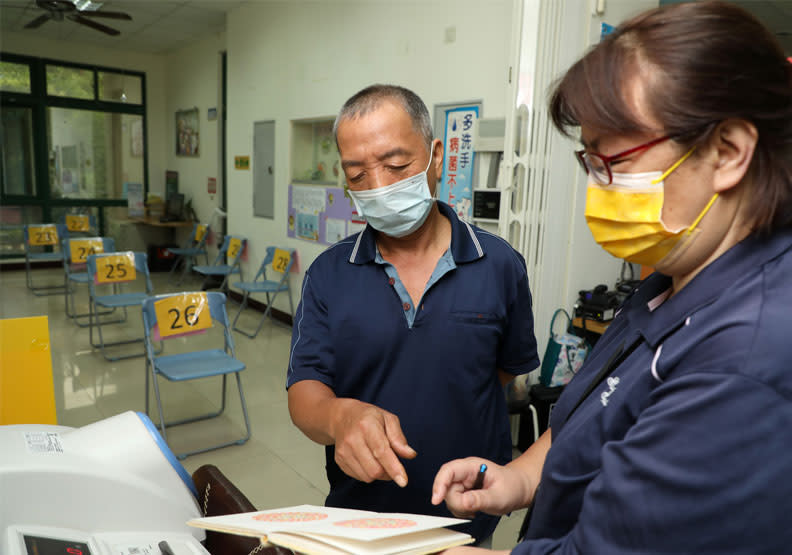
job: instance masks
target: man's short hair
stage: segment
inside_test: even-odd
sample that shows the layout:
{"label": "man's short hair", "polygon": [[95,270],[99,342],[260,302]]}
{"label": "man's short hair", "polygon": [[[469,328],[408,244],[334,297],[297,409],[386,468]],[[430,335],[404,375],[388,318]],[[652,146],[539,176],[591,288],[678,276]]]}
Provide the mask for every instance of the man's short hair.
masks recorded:
{"label": "man's short hair", "polygon": [[433,135],[430,117],[427,107],[418,95],[408,89],[397,85],[375,84],[361,90],[347,100],[342,107],[333,125],[333,134],[337,143],[337,137],[338,127],[341,121],[365,115],[379,107],[384,101],[391,100],[400,103],[409,116],[416,131],[421,134],[428,148],[432,145]]}

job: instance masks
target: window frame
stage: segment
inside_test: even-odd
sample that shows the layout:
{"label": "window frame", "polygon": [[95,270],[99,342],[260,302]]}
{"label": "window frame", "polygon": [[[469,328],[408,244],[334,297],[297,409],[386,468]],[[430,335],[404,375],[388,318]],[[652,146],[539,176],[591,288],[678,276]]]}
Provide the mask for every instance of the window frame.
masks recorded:
{"label": "window frame", "polygon": [[[44,222],[51,221],[52,207],[94,206],[99,208],[98,227],[104,233],[104,207],[127,206],[127,201],[122,198],[55,198],[51,197],[48,155],[47,109],[51,107],[92,111],[96,112],[138,115],[142,117],[144,147],[143,152],[143,178],[145,195],[149,189],[149,167],[147,133],[146,73],[127,69],[23,55],[0,51],[0,60],[28,65],[31,85],[31,93],[0,91],[0,109],[11,107],[31,108],[32,112],[34,173],[36,181],[35,195],[7,195],[0,186],[0,206],[40,206]],[[48,95],[46,88],[46,65],[55,65],[72,68],[92,70],[94,99],[90,100]],[[140,77],[142,104],[135,104],[99,99],[99,72],[105,72]]]}

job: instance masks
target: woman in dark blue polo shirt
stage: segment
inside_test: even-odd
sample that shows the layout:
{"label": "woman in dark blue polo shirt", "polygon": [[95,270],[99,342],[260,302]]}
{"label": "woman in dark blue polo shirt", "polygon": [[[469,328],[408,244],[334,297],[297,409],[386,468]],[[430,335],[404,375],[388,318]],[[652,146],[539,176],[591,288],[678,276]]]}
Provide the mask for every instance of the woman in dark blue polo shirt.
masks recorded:
{"label": "woman in dark blue polo shirt", "polygon": [[462,459],[443,466],[434,483],[433,503],[444,501],[456,514],[500,513],[532,505],[526,536],[512,553],[730,553],[789,553],[792,546],[792,343],[789,332],[792,303],[792,66],[771,33],[744,10],[725,2],[700,2],[654,9],[629,20],[572,66],[553,91],[550,108],[556,127],[570,135],[579,127],[583,148],[576,156],[588,175],[586,218],[595,240],[612,255],[657,269],[629,298],[576,377],[569,383],[552,414],[550,430],[520,458],[503,467],[490,463],[482,490],[470,490],[482,459]]}

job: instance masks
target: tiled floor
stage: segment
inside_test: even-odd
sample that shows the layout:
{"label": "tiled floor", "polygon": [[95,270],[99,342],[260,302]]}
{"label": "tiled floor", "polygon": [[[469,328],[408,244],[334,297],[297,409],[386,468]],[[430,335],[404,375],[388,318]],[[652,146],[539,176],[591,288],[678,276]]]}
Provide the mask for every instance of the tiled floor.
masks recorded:
{"label": "tiled floor", "polygon": [[[252,429],[252,438],[247,443],[189,457],[182,463],[190,474],[205,462],[216,465],[261,509],[300,504],[322,504],[329,488],[324,471],[324,449],[306,438],[290,421],[284,384],[290,341],[290,328],[267,322],[254,340],[234,333],[238,358],[248,365],[242,377]],[[25,288],[25,271],[2,271],[0,275],[0,318],[48,315],[58,424],[77,427],[129,410],[144,411],[144,358],[109,362],[90,347],[87,329],[79,328],[65,316],[63,295],[36,297]],[[217,419],[175,427],[167,433],[169,445],[177,452],[195,448],[227,438],[242,437],[244,424],[234,381],[229,384],[226,414]],[[170,419],[197,414],[201,407],[219,407],[220,378],[209,378],[202,382],[160,383],[165,415]],[[502,519],[495,533],[493,547],[501,550],[514,545],[524,510]],[[108,338],[142,335],[140,311],[130,311],[128,323],[108,327]],[[62,283],[62,270],[48,269],[34,271],[36,284]],[[238,322],[248,330],[258,325],[261,314],[248,308]],[[155,292],[162,293],[176,290],[165,282],[166,273],[152,275]],[[87,311],[87,286],[78,291],[78,312]],[[167,350],[178,349],[182,338],[168,341]],[[141,343],[124,348],[126,353],[141,348]],[[152,393],[152,421],[158,419]],[[231,319],[237,313],[237,305],[229,304]],[[199,282],[193,280],[192,287],[199,288]]]}

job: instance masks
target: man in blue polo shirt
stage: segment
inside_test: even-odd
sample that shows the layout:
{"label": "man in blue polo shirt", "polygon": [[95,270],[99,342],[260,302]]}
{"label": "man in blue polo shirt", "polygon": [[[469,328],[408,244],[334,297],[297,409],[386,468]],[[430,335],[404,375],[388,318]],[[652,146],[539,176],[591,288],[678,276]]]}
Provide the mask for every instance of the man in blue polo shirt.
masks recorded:
{"label": "man in blue polo shirt", "polygon": [[[326,446],[327,471],[330,487],[327,505],[378,511],[449,515],[447,509],[430,504],[434,474],[443,463],[459,457],[480,456],[503,464],[511,460],[511,442],[502,384],[538,366],[529,287],[524,259],[504,240],[459,220],[449,206],[433,198],[442,167],[443,144],[433,139],[428,111],[420,98],[406,88],[374,84],[347,100],[336,120],[335,134],[350,194],[368,224],[364,230],[330,247],[315,260],[304,277],[301,302],[296,314],[287,380],[290,413],[295,424],[310,438]],[[499,519],[480,513],[465,530],[480,540],[490,537]]]}

